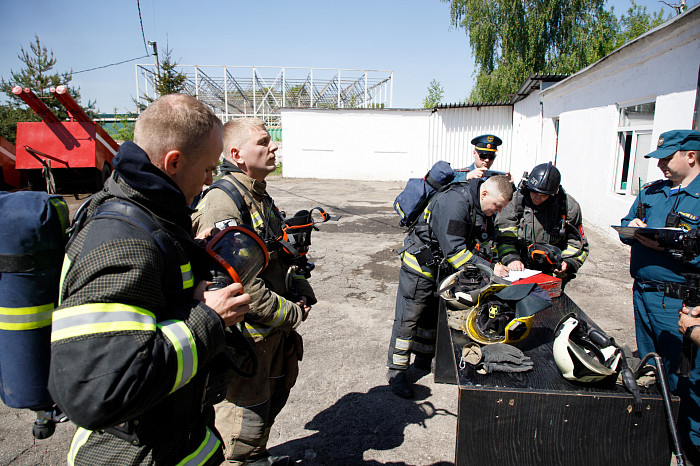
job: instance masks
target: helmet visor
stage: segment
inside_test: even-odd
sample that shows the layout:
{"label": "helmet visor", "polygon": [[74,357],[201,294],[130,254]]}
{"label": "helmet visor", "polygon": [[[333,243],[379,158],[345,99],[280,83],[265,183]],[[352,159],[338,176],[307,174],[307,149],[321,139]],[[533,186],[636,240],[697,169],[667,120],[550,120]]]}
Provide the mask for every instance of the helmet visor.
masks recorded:
{"label": "helmet visor", "polygon": [[235,282],[240,283],[245,287],[254,278],[265,269],[269,260],[269,254],[262,240],[252,231],[242,226],[231,226],[220,232],[207,244],[206,249],[207,253],[223,267]]}

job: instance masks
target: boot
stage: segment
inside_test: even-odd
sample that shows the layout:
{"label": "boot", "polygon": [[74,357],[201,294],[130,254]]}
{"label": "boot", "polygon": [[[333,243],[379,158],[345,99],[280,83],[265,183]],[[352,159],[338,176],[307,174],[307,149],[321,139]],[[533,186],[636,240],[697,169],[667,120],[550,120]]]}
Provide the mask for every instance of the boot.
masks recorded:
{"label": "boot", "polygon": [[414,392],[412,383],[408,380],[406,371],[402,371],[389,369],[387,376],[392,392],[398,396],[407,399],[413,399],[415,395]]}

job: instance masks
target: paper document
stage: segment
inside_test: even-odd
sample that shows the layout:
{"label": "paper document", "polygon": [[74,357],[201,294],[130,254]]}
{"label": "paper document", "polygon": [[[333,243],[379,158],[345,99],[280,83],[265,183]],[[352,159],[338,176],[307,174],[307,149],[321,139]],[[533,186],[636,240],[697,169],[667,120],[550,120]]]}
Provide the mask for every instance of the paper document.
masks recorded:
{"label": "paper document", "polygon": [[659,228],[633,227],[626,226],[612,226],[620,235],[624,239],[634,239],[635,231],[645,236],[652,237],[660,233],[661,230],[674,230],[679,231],[683,229],[679,228],[671,228],[673,227]]}
{"label": "paper document", "polygon": [[527,278],[538,274],[542,272],[535,270],[530,269],[526,269],[522,271],[510,271],[509,275],[503,278],[511,282]]}

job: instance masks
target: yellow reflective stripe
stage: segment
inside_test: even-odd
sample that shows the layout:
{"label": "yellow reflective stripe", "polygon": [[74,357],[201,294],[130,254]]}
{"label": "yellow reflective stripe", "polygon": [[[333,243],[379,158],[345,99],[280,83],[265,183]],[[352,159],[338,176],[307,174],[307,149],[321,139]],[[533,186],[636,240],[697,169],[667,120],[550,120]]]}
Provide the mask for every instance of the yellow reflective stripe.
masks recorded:
{"label": "yellow reflective stripe", "polygon": [[394,365],[405,366],[403,365],[408,365],[409,359],[409,355],[405,355],[393,354],[392,357],[392,362]]}
{"label": "yellow reflective stripe", "polygon": [[51,325],[53,309],[55,308],[54,303],[44,304],[44,305],[25,307],[14,308],[6,307],[0,307],[0,330],[29,330],[41,328]]}
{"label": "yellow reflective stripe", "polygon": [[401,257],[404,264],[410,268],[427,277],[432,279],[433,277],[432,269],[425,267],[421,267],[418,262],[415,256],[407,252],[403,252]]}
{"label": "yellow reflective stripe", "polygon": [[[580,255],[579,255],[573,258],[582,264],[584,263],[588,255],[588,253],[584,251],[582,251]],[[576,253],[578,250],[578,248],[573,246],[568,246],[563,252],[564,255]]]}
{"label": "yellow reflective stripe", "polygon": [[287,316],[288,312],[287,300],[283,298],[275,293],[273,293],[277,303],[277,309],[272,317],[272,321],[267,324],[268,326],[276,327],[284,323]]}
{"label": "yellow reflective stripe", "polygon": [[458,268],[466,264],[473,256],[471,252],[465,248],[456,254],[452,256],[447,259],[450,264],[455,268]]}
{"label": "yellow reflective stripe", "polygon": [[251,216],[253,225],[254,228],[258,228],[262,226],[263,224],[263,220],[258,212],[254,212]]}
{"label": "yellow reflective stripe", "polygon": [[516,249],[513,245],[509,244],[499,244],[497,248],[498,253],[500,257],[502,257],[508,254],[513,253],[517,253]]}
{"label": "yellow reflective stripe", "polygon": [[399,215],[401,219],[404,219],[406,217],[405,214],[398,203],[395,205],[396,210]]}
{"label": "yellow reflective stripe", "polygon": [[518,228],[516,227],[505,227],[505,228],[498,230],[497,237],[517,238],[518,234]]}
{"label": "yellow reflective stripe", "polygon": [[58,303],[60,307],[62,301],[62,297],[61,295],[63,288],[65,278],[69,270],[71,265],[71,261],[67,254],[65,254],[62,265],[59,284],[59,294]]}
{"label": "yellow reflective stripe", "polygon": [[88,430],[81,427],[78,427],[76,431],[72,440],[71,445],[67,457],[67,462],[69,466],[73,466],[79,449],[85,444],[89,437],[92,432]]}
{"label": "yellow reflective stripe", "polygon": [[117,303],[92,303],[58,310],[54,311],[52,327],[51,340],[53,342],[68,338],[102,333],[122,331],[139,331],[156,332],[156,318],[150,311],[134,306]]}
{"label": "yellow reflective stripe", "polygon": [[49,201],[54,208],[59,218],[60,223],[62,228],[62,234],[65,234],[66,229],[69,227],[69,210],[67,205],[63,198],[57,197],[49,198]]}
{"label": "yellow reflective stripe", "polygon": [[182,277],[183,285],[183,289],[187,289],[194,286],[194,278],[192,270],[191,262],[189,262],[180,266]]}
{"label": "yellow reflective stripe", "polygon": [[218,438],[213,434],[209,428],[207,428],[205,438],[198,448],[192,453],[183,459],[181,462],[177,463],[177,466],[186,466],[203,465],[210,459],[215,452],[221,448],[221,444]]}
{"label": "yellow reflective stripe", "polygon": [[198,212],[204,208],[206,204],[206,197],[205,197],[200,200],[196,207],[196,211]]}
{"label": "yellow reflective stripe", "polygon": [[399,350],[406,351],[411,349],[412,341],[413,340],[409,340],[401,339],[397,338],[394,345],[397,350]]}
{"label": "yellow reflective stripe", "polygon": [[252,337],[265,337],[269,335],[273,329],[269,327],[263,325],[259,325],[252,324],[248,322],[244,322],[243,328],[242,329],[242,333],[247,336]]}
{"label": "yellow reflective stripe", "polygon": [[269,436],[271,428],[271,426],[269,426],[264,429],[259,445],[260,446],[264,448],[269,440]]}
{"label": "yellow reflective stripe", "polygon": [[430,219],[432,214],[430,209],[428,208],[430,207],[426,207],[423,214],[424,221],[427,223],[429,223]]}
{"label": "yellow reflective stripe", "polygon": [[177,361],[177,374],[173,388],[170,393],[175,391],[188,383],[197,371],[198,359],[195,340],[191,331],[183,321],[169,320],[157,324],[163,334],[171,343],[176,353]]}

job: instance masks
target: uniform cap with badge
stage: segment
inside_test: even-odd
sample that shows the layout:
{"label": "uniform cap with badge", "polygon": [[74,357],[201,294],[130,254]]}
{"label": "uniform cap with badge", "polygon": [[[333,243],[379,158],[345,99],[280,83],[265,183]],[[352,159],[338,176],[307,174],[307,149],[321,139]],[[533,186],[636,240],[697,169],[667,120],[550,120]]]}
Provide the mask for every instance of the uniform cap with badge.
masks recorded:
{"label": "uniform cap with badge", "polygon": [[489,134],[478,136],[471,140],[471,144],[475,146],[475,150],[481,155],[489,155],[495,158],[498,146],[502,144],[502,140],[496,136]]}
{"label": "uniform cap with badge", "polygon": [[700,132],[696,130],[673,130],[662,133],[658,140],[656,150],[646,155],[645,158],[651,158],[664,159],[674,154],[680,150],[686,151],[691,150],[700,150]]}

